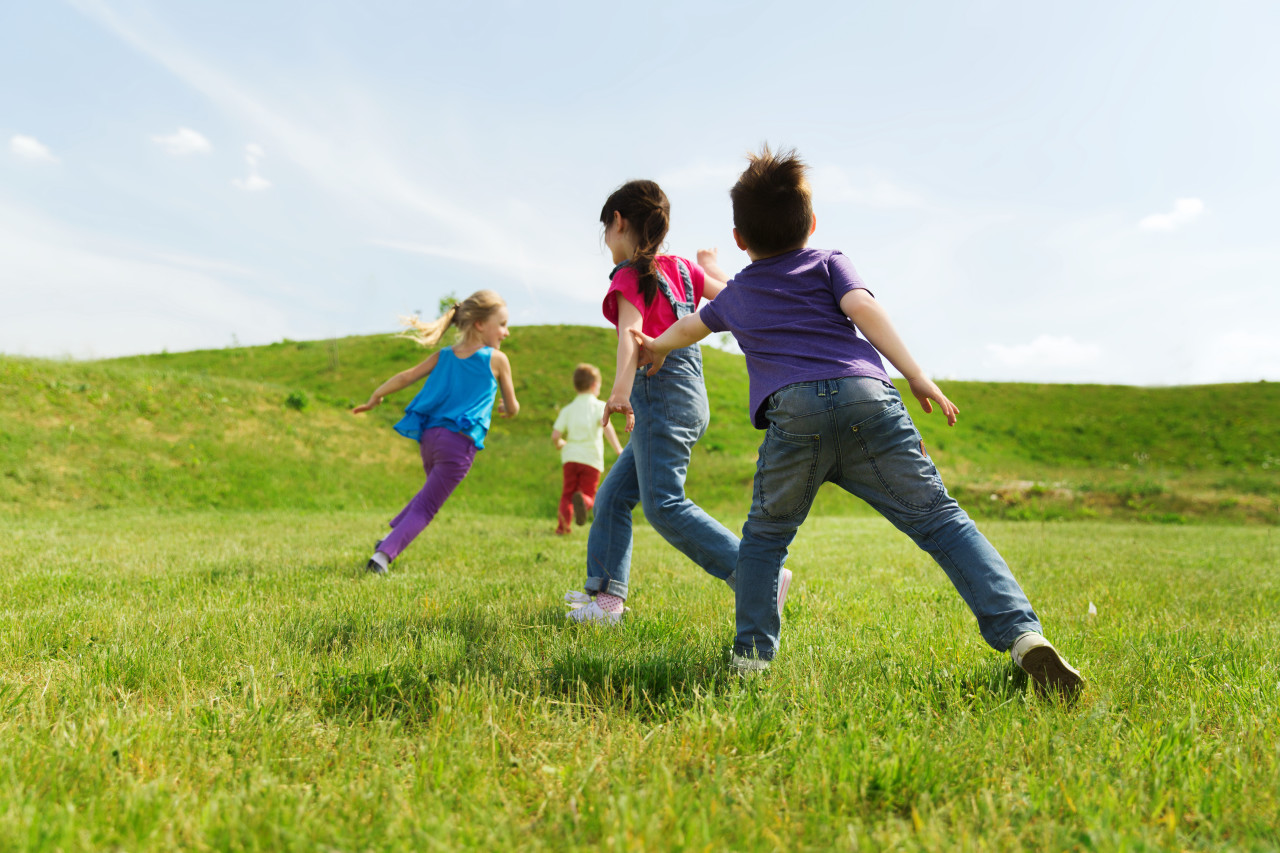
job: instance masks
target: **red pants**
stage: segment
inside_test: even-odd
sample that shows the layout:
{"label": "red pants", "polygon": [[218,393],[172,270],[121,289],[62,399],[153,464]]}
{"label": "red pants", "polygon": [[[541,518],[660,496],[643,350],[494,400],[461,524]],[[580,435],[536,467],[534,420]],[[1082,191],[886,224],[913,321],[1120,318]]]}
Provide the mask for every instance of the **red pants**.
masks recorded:
{"label": "red pants", "polygon": [[571,499],[574,492],[581,492],[585,506],[589,509],[593,506],[601,472],[592,466],[574,462],[568,462],[563,464],[563,490],[559,505],[557,533],[569,533],[573,508]]}

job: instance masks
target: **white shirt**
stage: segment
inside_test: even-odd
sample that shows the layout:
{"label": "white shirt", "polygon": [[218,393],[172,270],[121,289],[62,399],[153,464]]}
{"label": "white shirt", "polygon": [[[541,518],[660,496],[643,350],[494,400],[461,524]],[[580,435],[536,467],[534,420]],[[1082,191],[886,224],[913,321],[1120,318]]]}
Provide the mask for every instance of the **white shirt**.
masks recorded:
{"label": "white shirt", "polygon": [[565,438],[566,444],[561,450],[561,463],[574,462],[590,466],[600,471],[604,471],[603,436],[602,421],[605,409],[605,402],[588,393],[580,393],[575,400],[560,410],[553,428]]}

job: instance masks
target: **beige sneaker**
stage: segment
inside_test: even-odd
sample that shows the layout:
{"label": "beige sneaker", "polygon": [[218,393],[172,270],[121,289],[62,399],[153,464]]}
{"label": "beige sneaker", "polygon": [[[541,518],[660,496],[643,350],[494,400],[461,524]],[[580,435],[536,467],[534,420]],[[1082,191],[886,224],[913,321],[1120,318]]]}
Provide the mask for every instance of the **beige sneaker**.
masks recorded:
{"label": "beige sneaker", "polygon": [[1039,694],[1055,694],[1069,700],[1075,698],[1084,686],[1084,680],[1079,672],[1069,664],[1049,641],[1040,634],[1026,631],[1017,638],[1010,649],[1013,662],[1031,677]]}
{"label": "beige sneaker", "polygon": [[735,674],[745,677],[765,672],[770,667],[770,662],[756,657],[745,657],[733,652],[730,661],[730,665]]}

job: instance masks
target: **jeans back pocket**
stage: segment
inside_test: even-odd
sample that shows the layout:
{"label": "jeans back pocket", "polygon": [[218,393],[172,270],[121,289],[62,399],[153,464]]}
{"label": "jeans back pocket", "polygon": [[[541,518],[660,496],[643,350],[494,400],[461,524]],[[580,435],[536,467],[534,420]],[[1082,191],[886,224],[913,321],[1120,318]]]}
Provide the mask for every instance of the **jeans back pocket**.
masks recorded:
{"label": "jeans back pocket", "polygon": [[923,451],[923,440],[902,403],[896,401],[877,414],[851,427],[852,435],[862,449],[874,472],[881,491],[899,505],[912,511],[927,511],[936,506],[945,494],[945,488],[933,462]]}
{"label": "jeans back pocket", "polygon": [[793,435],[770,425],[759,451],[754,498],[755,505],[766,517],[776,520],[784,520],[806,511],[812,502],[817,486],[817,472],[820,456],[821,440],[819,435]]}

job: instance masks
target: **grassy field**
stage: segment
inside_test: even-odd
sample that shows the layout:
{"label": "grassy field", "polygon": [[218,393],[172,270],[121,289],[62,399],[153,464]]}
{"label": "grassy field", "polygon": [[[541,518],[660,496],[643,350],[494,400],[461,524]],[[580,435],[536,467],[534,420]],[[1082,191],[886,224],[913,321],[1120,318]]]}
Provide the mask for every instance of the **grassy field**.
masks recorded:
{"label": "grassy field", "polygon": [[[384,509],[406,499],[421,484],[416,446],[389,430],[414,392],[408,389],[369,416],[354,418],[345,412],[384,379],[427,355],[409,340],[379,336],[138,357],[90,363],[0,359],[0,515],[38,508]],[[978,517],[1018,519],[1108,518],[1176,523],[1280,523],[1280,387],[1278,383],[1161,388],[949,382],[944,389],[962,408],[960,424],[953,429],[909,406],[952,492]],[[554,518],[560,462],[548,439],[556,410],[571,398],[572,365],[586,359],[611,372],[613,339],[608,329],[546,326],[516,328],[504,347],[511,357],[523,413],[513,421],[496,421],[486,449],[451,503],[462,510]],[[747,383],[743,358],[707,349],[707,380],[714,421],[692,460],[689,494],[719,515],[741,512],[749,494],[759,436],[746,419]],[[841,516],[861,511],[832,493],[819,500],[815,513]]]}
{"label": "grassy field", "polygon": [[[552,536],[560,463],[547,438],[576,361],[612,366],[610,332],[582,327],[517,327],[508,343],[523,409],[520,419],[497,422],[471,475],[386,580],[360,570],[387,518],[421,485],[415,445],[390,432],[411,390],[365,418],[345,412],[383,379],[427,354],[406,341],[380,336],[83,362],[0,359],[0,850],[722,849],[727,850],[1280,850],[1280,387],[1273,383],[1175,388],[944,383],[963,411],[956,430],[916,417],[949,486],[1009,560],[1053,639],[1090,681],[1075,707],[1041,701],[1006,657],[990,651],[943,573],[896,531],[832,488],[825,491],[792,549],[793,586],[778,661],[765,677],[741,682],[726,667],[733,631],[732,596],[639,524],[629,618],[617,631],[565,624],[560,594],[582,582],[585,536]],[[693,457],[689,493],[735,530],[748,508],[758,434],[746,421],[743,359],[706,352],[714,423]]]}
{"label": "grassy field", "polygon": [[796,574],[779,660],[765,677],[740,683],[726,671],[732,620],[730,593],[641,528],[630,620],[617,631],[565,625],[557,598],[581,576],[584,537],[557,538],[532,519],[448,513],[408,552],[387,581],[358,570],[382,513],[108,511],[27,514],[0,527],[7,568],[0,582],[0,849],[198,849],[1018,850],[1275,850],[1280,822],[1279,544],[1274,527],[989,522],[985,528],[1013,563],[1052,636],[1091,681],[1074,709],[1041,702],[1006,658],[989,650],[941,572],[884,522],[820,517],[805,527],[792,554]]}

